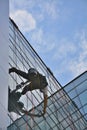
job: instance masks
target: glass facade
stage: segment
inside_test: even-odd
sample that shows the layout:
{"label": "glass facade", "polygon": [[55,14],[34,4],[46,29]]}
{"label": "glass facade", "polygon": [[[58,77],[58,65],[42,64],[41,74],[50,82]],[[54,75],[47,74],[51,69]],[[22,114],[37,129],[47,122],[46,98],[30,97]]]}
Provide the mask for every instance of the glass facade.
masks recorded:
{"label": "glass facade", "polygon": [[[48,84],[48,96],[49,96],[61,88],[60,85],[56,79],[53,75],[51,71],[44,63],[32,47],[22,34],[18,28],[17,26],[11,18],[9,21],[10,25],[9,23],[9,68],[13,67],[17,67],[16,68],[26,72],[32,67],[32,68],[36,68],[42,75],[46,76],[46,77]],[[20,101],[24,103],[24,108],[25,106],[26,110],[30,110],[31,108],[36,106],[42,102],[43,100],[43,94],[38,90],[34,90],[36,91],[29,92],[25,95],[20,98]],[[22,82],[25,82],[25,79],[21,78],[21,77],[14,73],[10,73],[12,74],[9,74],[9,87],[11,90],[11,91],[15,90],[17,85]],[[12,120],[12,122],[16,119],[20,117],[20,116],[14,114],[16,113],[11,113],[10,115]],[[21,90],[23,89],[19,89],[19,92],[23,91]],[[16,116],[13,116],[14,115]]]}
{"label": "glass facade", "polygon": [[71,98],[72,100],[78,108],[80,112],[81,112],[83,117],[87,120],[87,71],[85,72],[79,76],[71,82],[69,83],[65,86],[65,90]]}
{"label": "glass facade", "polygon": [[[17,68],[26,72],[27,72],[30,67],[34,67],[35,68],[47,78],[48,84],[48,98],[47,111],[45,115],[40,117],[36,117],[27,115],[20,114],[20,117],[19,115],[19,111],[18,114],[12,113],[14,112],[9,113],[9,117],[10,123],[7,129],[10,130],[86,130],[87,128],[87,103],[86,99],[87,91],[87,72],[86,72],[65,86],[63,88],[56,79],[51,71],[44,63],[29,43],[22,34],[18,28],[15,24],[13,20],[10,19],[9,22],[10,23],[9,28],[9,42],[10,40],[9,47],[9,68],[13,66]],[[20,98],[20,101],[24,103],[25,108],[31,112],[32,113],[40,113],[43,109],[43,97],[39,90],[35,90],[33,91],[28,93]],[[13,72],[9,76],[9,87],[12,91],[13,90],[15,89],[17,84],[18,84],[25,80]],[[14,107],[16,109],[17,109],[15,105]],[[18,90],[21,91],[21,90],[22,89]]]}

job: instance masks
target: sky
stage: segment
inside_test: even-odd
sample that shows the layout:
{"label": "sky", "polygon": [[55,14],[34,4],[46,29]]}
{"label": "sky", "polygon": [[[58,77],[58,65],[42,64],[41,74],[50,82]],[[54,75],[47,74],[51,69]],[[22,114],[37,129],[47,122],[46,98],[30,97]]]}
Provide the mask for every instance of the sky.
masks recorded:
{"label": "sky", "polygon": [[44,62],[51,70],[56,78],[59,82],[63,86],[69,82],[77,76],[87,70],[87,0],[9,0],[9,8],[10,16],[15,22],[18,26],[21,31]]}

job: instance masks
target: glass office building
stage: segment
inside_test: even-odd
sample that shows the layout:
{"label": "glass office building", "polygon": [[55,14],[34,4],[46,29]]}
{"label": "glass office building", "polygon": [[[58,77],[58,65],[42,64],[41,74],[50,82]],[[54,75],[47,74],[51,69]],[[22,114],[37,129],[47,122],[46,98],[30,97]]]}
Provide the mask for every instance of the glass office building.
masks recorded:
{"label": "glass office building", "polygon": [[[87,72],[85,72],[81,75],[63,87],[60,84],[56,79],[51,71],[49,67],[47,67],[29,43],[20,31],[19,29],[12,19],[10,19],[9,22],[9,68],[13,66],[17,68],[26,72],[27,72],[30,67],[36,68],[39,72],[45,76],[46,76],[48,83],[48,98],[47,111],[45,115],[40,117],[35,117],[20,113],[20,112],[14,104],[13,105],[13,106],[17,113],[13,112],[9,112],[9,125],[7,129],[10,130],[86,130],[87,128],[87,100],[86,102],[87,96]],[[41,113],[43,110],[43,96],[40,92],[39,90],[34,90],[34,91],[26,93],[25,95],[21,96],[20,101],[24,104],[24,108],[30,112],[31,113]],[[11,91],[14,91],[19,83],[26,81],[15,73],[11,73],[10,75],[9,73],[9,87]],[[21,92],[23,88],[21,88],[17,91]]]}

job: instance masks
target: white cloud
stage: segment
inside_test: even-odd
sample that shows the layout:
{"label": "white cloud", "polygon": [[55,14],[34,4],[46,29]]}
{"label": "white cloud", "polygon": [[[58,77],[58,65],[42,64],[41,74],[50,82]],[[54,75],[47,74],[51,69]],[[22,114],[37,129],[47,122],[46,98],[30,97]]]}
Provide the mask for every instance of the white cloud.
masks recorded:
{"label": "white cloud", "polygon": [[55,1],[49,1],[51,2],[46,2],[44,6],[44,10],[50,17],[54,19],[58,17],[59,13],[58,4],[58,0],[57,2]]}
{"label": "white cloud", "polygon": [[[31,37],[29,38],[34,47],[37,52],[44,53],[42,54],[48,53],[53,50],[55,45],[53,41],[52,43],[51,36],[50,38],[48,37],[44,37],[46,36],[42,29],[40,28],[41,29],[37,29],[33,32]],[[51,43],[50,45],[48,44]]]}
{"label": "white cloud", "polygon": [[32,36],[32,40],[38,43],[39,44],[43,43],[42,42],[43,36],[43,30],[41,29],[39,29],[35,31]]}
{"label": "white cloud", "polygon": [[30,0],[20,0],[22,1],[18,0],[11,0],[9,1],[10,11],[13,11],[19,9],[29,9],[35,6],[36,5],[34,1]]}
{"label": "white cloud", "polygon": [[55,1],[49,0],[45,1],[39,0],[32,1],[32,0],[27,1],[29,0],[21,0],[21,2],[18,0],[12,0],[8,3],[10,3],[10,12],[11,12],[15,11],[19,9],[20,10],[28,10],[26,11],[32,10],[33,15],[35,16],[35,14],[37,18],[41,18],[42,19],[37,19],[41,21],[42,20],[46,19],[46,17],[53,19],[57,18],[59,15],[59,8],[58,7],[59,1]]}
{"label": "white cloud", "polygon": [[75,57],[70,63],[70,68],[69,68],[74,75],[78,75],[87,70],[87,37],[86,32],[84,29],[80,34],[79,32],[78,38],[79,36],[79,41],[78,39],[79,45],[77,49],[78,57]]}
{"label": "white cloud", "polygon": [[[67,39],[67,40],[65,39],[61,40],[57,45],[56,43],[52,54],[53,56],[53,60],[51,56],[51,60],[55,61],[52,63],[56,62],[54,70],[54,72],[56,76],[56,78],[57,76],[59,81],[60,77],[64,78],[63,75],[66,75],[66,79],[68,78],[69,80],[68,75],[68,73],[71,77],[72,78],[73,78],[77,76],[85,71],[87,71],[87,35],[85,30],[82,31],[78,33],[80,34],[76,37],[75,38],[77,39],[74,39],[74,37],[72,37],[72,42]],[[76,33],[75,35],[77,35]],[[59,74],[59,78],[58,76]],[[71,78],[70,80],[72,80]],[[68,80],[67,82],[69,82]]]}
{"label": "white cloud", "polygon": [[55,49],[53,57],[54,60],[66,59],[64,58],[68,57],[72,52],[72,54],[76,51],[76,47],[75,46],[72,42],[67,40],[68,39],[61,39],[63,40],[59,41],[59,44],[55,44]]}
{"label": "white cloud", "polygon": [[18,10],[16,11],[12,13],[11,12],[11,17],[16,23],[21,31],[23,31],[23,33],[26,32],[28,32],[35,29],[36,27],[36,22],[32,15],[28,12],[24,10]]}
{"label": "white cloud", "polygon": [[74,76],[76,76],[87,70],[87,62],[81,61],[77,60],[79,61],[72,61],[70,65],[70,69]]}

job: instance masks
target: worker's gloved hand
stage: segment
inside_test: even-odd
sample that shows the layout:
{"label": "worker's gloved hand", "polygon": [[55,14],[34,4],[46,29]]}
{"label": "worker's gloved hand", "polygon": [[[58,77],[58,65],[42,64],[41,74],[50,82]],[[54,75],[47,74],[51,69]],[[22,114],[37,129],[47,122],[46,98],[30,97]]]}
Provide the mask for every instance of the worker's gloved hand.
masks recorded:
{"label": "worker's gloved hand", "polygon": [[15,72],[16,68],[14,67],[13,67],[9,69],[9,75],[11,72]]}
{"label": "worker's gloved hand", "polygon": [[21,85],[24,85],[26,83],[22,82],[21,81]]}

